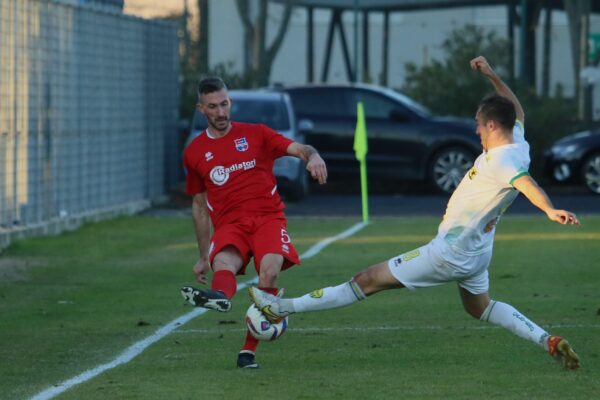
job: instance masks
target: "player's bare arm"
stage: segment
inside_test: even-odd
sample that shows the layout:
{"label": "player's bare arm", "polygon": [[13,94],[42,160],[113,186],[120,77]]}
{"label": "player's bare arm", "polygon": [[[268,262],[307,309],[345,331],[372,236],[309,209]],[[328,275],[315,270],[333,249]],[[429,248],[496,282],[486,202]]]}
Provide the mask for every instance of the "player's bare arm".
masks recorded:
{"label": "player's bare arm", "polygon": [[206,200],[206,192],[205,192],[194,195],[192,203],[192,216],[193,218],[200,256],[198,261],[193,268],[193,272],[197,277],[198,282],[202,283],[206,283],[206,276],[210,269],[210,265],[208,256],[208,252],[210,240],[210,220]]}
{"label": "player's bare arm", "polygon": [[478,56],[470,61],[470,66],[474,71],[478,71],[488,78],[498,94],[511,100],[515,107],[517,119],[523,123],[525,122],[525,118],[524,111],[517,97],[501,78],[497,75],[488,62],[483,56]]}
{"label": "player's bare arm", "polygon": [[325,184],[327,180],[327,170],[325,162],[320,156],[315,148],[309,145],[306,145],[295,142],[288,146],[287,151],[290,155],[300,158],[307,163],[306,168],[310,173],[313,178],[317,180],[320,184]]}
{"label": "player's bare arm", "polygon": [[527,175],[519,178],[513,182],[513,186],[520,192],[527,197],[530,202],[544,212],[545,212],[549,219],[564,225],[567,224],[579,225],[580,223],[578,219],[574,213],[564,210],[555,209],[551,201],[545,192],[532,177]]}

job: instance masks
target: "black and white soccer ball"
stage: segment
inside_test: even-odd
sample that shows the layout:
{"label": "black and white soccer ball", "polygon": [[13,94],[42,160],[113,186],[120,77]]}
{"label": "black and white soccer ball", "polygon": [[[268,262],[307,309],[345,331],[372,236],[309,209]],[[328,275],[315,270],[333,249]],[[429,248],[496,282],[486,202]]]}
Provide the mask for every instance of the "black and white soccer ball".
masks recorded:
{"label": "black and white soccer ball", "polygon": [[288,316],[276,323],[270,322],[262,312],[253,303],[247,310],[245,319],[248,329],[252,336],[259,340],[268,341],[272,341],[278,339],[286,330],[288,323]]}

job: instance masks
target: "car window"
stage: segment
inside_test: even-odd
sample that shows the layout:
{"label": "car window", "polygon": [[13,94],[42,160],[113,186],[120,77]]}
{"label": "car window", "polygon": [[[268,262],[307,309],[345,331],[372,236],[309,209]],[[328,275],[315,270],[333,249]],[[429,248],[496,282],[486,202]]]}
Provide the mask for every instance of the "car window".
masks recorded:
{"label": "car window", "polygon": [[233,121],[256,123],[261,123],[266,125],[275,130],[289,130],[290,124],[286,108],[283,102],[274,100],[260,100],[262,101],[244,99],[233,100],[231,115]]}
{"label": "car window", "polygon": [[357,103],[362,102],[364,107],[365,115],[369,118],[389,119],[392,111],[408,113],[402,106],[388,98],[379,94],[363,90],[350,89],[346,89],[348,93],[345,97],[348,101],[346,105],[347,107],[347,114],[356,117],[357,113]]}
{"label": "car window", "polygon": [[397,91],[390,89],[384,89],[388,95],[398,100],[413,112],[419,115],[424,118],[431,118],[433,115],[429,109],[423,105],[419,103],[405,95]]}
{"label": "car window", "polygon": [[[283,131],[290,129],[290,123],[285,103],[277,100],[239,99],[232,99],[231,118],[233,121],[250,123],[259,123],[264,124],[274,130]],[[203,130],[207,125],[205,118],[201,113],[197,112],[194,119],[194,130]]]}
{"label": "car window", "polygon": [[329,117],[344,116],[342,108],[341,99],[339,95],[339,90],[334,88],[312,88],[304,90],[292,90],[288,91],[292,99],[296,113],[301,117],[325,116]]}

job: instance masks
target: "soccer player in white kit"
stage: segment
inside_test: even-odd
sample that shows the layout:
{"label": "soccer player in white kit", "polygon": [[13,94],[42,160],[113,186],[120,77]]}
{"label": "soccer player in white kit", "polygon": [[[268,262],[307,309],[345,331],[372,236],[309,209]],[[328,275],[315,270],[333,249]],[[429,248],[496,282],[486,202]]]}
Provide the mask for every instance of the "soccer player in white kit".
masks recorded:
{"label": "soccer player in white kit", "polygon": [[477,133],[481,139],[483,150],[450,198],[436,237],[428,244],[370,267],[354,276],[350,281],[334,287],[327,287],[294,299],[281,299],[254,288],[249,288],[252,299],[266,316],[275,320],[293,313],[331,309],[350,305],[382,290],[405,287],[411,290],[439,285],[453,281],[457,281],[464,309],[473,317],[505,328],[515,334],[538,344],[569,369],[579,368],[579,358],[565,339],[559,336],[552,336],[509,304],[490,299],[488,292],[489,287],[488,268],[491,260],[496,223],[520,192],[552,220],[561,224],[579,224],[577,217],[569,211],[556,209],[544,191],[528,173],[530,161],[528,144],[524,134],[524,112],[516,96],[494,71],[484,57],[480,56],[470,61],[471,68],[487,77],[497,93],[482,100],[476,113]]}

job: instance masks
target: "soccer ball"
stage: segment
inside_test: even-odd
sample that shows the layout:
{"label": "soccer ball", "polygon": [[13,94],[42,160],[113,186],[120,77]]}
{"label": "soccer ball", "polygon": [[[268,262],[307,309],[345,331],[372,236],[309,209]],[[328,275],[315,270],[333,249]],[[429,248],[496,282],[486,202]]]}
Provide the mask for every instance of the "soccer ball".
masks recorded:
{"label": "soccer ball", "polygon": [[259,340],[270,341],[275,340],[281,336],[286,330],[288,322],[288,317],[286,317],[278,323],[273,323],[269,321],[261,311],[257,308],[255,304],[252,304],[247,311],[245,319],[248,329],[252,336]]}

